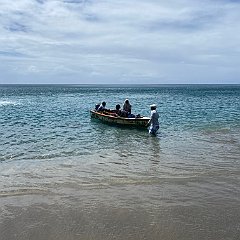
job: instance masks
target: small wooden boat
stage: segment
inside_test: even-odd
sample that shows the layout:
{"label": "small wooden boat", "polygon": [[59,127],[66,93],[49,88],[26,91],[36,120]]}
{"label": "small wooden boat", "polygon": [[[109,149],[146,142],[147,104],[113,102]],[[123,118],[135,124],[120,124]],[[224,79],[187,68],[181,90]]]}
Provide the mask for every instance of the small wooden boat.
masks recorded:
{"label": "small wooden boat", "polygon": [[91,117],[102,121],[103,122],[120,125],[129,126],[139,127],[143,127],[147,128],[148,127],[148,123],[150,119],[151,118],[145,117],[127,118],[118,116],[112,112],[110,111],[98,112],[94,110],[90,110]]}

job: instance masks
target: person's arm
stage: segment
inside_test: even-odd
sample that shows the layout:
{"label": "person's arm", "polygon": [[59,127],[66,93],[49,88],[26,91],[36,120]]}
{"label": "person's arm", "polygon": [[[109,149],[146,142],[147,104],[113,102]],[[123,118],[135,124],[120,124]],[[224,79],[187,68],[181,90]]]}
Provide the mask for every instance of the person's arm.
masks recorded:
{"label": "person's arm", "polygon": [[151,124],[152,120],[152,118],[153,114],[151,113],[150,119],[147,124],[147,126]]}

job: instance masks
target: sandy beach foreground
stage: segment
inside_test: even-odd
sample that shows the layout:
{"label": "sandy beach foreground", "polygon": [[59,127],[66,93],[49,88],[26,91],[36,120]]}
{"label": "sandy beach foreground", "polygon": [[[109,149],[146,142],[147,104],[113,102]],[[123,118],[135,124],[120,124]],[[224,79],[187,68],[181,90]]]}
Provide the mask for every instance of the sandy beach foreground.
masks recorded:
{"label": "sandy beach foreground", "polygon": [[[70,186],[63,188],[58,187],[53,191],[40,192],[36,189],[19,191],[10,193],[0,198],[0,224],[1,240],[31,240],[44,240],[48,239],[55,240],[95,239],[99,240],[108,239],[130,239],[135,240],[143,239],[186,240],[199,239],[224,240],[228,239],[237,240],[239,236],[240,209],[237,196],[226,199],[227,192],[221,194],[216,188],[211,194],[204,192],[204,188],[210,183],[205,182],[205,186],[201,186],[194,181],[177,180],[173,183],[166,180],[160,184],[148,184],[119,186],[77,188]],[[192,193],[186,196],[185,192]],[[199,197],[205,194],[205,198]]]}

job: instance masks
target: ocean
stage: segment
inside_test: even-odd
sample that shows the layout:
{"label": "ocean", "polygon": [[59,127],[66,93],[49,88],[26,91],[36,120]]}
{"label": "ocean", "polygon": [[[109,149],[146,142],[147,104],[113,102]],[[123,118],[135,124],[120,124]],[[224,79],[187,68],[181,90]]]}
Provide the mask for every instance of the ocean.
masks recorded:
{"label": "ocean", "polygon": [[[153,240],[157,239],[170,240],[238,240],[240,235],[240,112],[240,85],[55,85],[0,85],[0,240],[28,239],[41,240],[110,239]],[[90,118],[89,110],[102,101],[107,101],[107,108],[114,109],[116,104],[122,105],[126,97],[131,102],[133,114],[150,115],[150,104],[156,104],[160,117],[160,128],[156,137],[149,135],[147,129],[141,129],[109,125]]]}

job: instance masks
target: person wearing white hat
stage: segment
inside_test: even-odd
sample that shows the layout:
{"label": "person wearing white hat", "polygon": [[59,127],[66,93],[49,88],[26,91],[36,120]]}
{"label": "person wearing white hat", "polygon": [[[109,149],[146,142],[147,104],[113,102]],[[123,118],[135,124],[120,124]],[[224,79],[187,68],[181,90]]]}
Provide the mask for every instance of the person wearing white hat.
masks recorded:
{"label": "person wearing white hat", "polygon": [[150,105],[151,110],[151,114],[150,119],[148,123],[148,126],[150,123],[149,133],[155,135],[156,135],[157,132],[159,128],[159,123],[158,118],[159,120],[159,115],[156,109],[157,108],[156,104],[151,104],[153,105]]}

